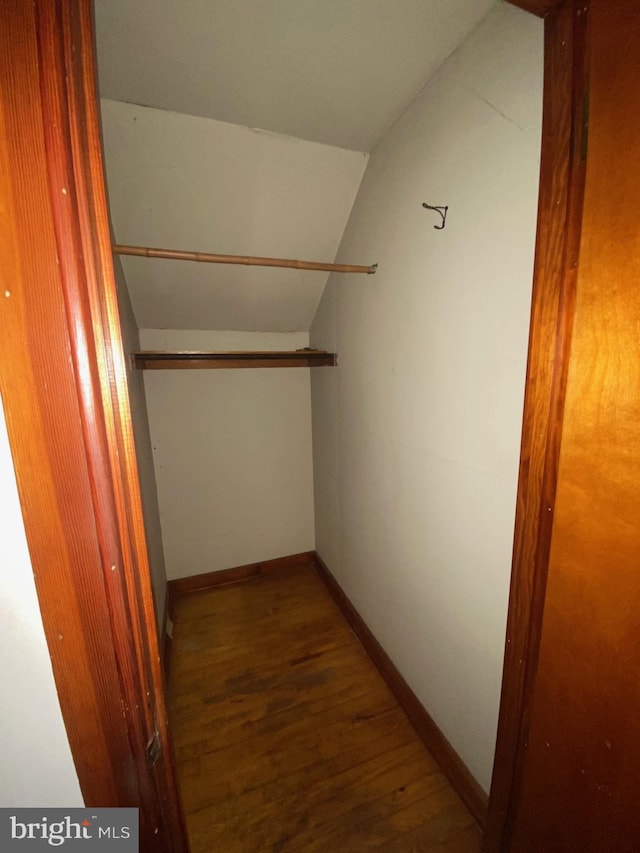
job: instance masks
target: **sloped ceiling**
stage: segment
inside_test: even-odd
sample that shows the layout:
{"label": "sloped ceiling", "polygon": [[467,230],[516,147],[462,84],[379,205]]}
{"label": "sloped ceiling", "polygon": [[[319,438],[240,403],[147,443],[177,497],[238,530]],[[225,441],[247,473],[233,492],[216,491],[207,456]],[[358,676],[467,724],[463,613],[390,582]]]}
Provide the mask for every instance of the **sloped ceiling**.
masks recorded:
{"label": "sloped ceiling", "polygon": [[[115,239],[118,243],[208,252],[333,261],[366,165],[367,154],[433,73],[494,4],[494,0],[188,0],[95,0],[98,67],[108,188]],[[279,269],[224,266],[123,257],[122,262],[139,328],[281,331],[308,331],[328,275]],[[351,258],[350,263],[372,264],[377,258]]]}
{"label": "sloped ceiling", "polygon": [[187,0],[95,0],[98,55],[102,97],[259,128],[368,153],[438,67],[487,13],[496,0]]}
{"label": "sloped ceiling", "polygon": [[[333,261],[368,158],[361,153],[246,128],[214,120],[111,101],[102,101],[103,135],[112,222],[117,243],[218,253]],[[308,331],[327,278],[326,273],[128,257],[121,259],[139,328],[268,331]]]}

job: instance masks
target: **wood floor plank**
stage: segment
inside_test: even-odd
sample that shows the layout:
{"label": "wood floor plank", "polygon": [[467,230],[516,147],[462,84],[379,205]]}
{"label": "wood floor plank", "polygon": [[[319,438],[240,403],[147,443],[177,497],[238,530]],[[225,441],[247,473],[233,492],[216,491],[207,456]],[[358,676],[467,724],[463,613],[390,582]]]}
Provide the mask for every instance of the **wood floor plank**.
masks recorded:
{"label": "wood floor plank", "polygon": [[[354,765],[328,779],[317,774],[313,786],[305,776],[292,780],[284,787],[273,783],[243,795],[242,836],[246,849],[269,849],[283,834],[292,831],[304,816],[305,833],[298,833],[298,849],[306,849],[310,842],[309,833],[315,836],[322,825],[334,824],[360,802],[385,795],[389,788],[406,781],[418,756],[416,743],[408,743],[402,747],[377,755],[370,761]],[[228,848],[237,841],[237,804],[227,801],[216,815],[215,807],[195,815],[193,825],[197,832],[212,831],[212,823],[217,825],[212,834],[221,847]],[[278,822],[273,822],[274,813],[279,816]]]}
{"label": "wood floor plank", "polygon": [[[326,658],[336,650],[353,643],[353,635],[342,626],[331,631],[315,628],[313,621],[307,625],[304,621],[295,627],[297,634],[308,627],[308,636],[294,645],[288,639],[287,629],[283,628],[281,635],[270,637],[268,644],[263,638],[258,648],[255,639],[248,649],[239,643],[232,651],[227,647],[215,647],[216,640],[214,636],[204,635],[197,647],[193,645],[183,649],[176,643],[174,648],[180,656],[183,652],[196,660],[192,660],[172,672],[172,685],[178,688],[173,699],[175,705],[183,704],[192,697],[188,691],[200,679],[203,687],[209,684],[209,692],[220,692],[219,681],[236,676],[245,669],[257,669],[263,677],[278,671],[287,671],[288,667],[300,670],[310,661]],[[284,655],[277,647],[278,640],[287,641],[287,650]],[[216,681],[210,680],[210,668],[215,665]],[[349,654],[346,660],[355,662],[355,655]],[[367,657],[362,649],[362,659]]]}
{"label": "wood floor plank", "polygon": [[[294,732],[291,728],[299,718],[304,717],[306,727],[316,718],[320,724],[325,724],[327,707],[336,708],[350,701],[367,698],[376,692],[369,679],[363,679],[357,674],[349,688],[317,683],[308,689],[308,698],[303,700],[296,695],[282,699],[278,698],[259,705],[253,701],[248,709],[239,704],[225,710],[219,706],[201,706],[193,709],[193,724],[175,740],[176,754],[181,761],[219,749],[222,737],[228,745],[235,738],[246,742],[248,734],[254,731],[260,733],[269,730],[273,733],[285,729]],[[368,719],[372,716],[368,705],[363,705]],[[182,720],[188,721],[186,714]]]}
{"label": "wood floor plank", "polygon": [[425,748],[312,568],[302,565],[280,573],[182,596],[174,602],[174,633],[169,682],[169,711],[192,853],[277,853],[281,851],[336,853],[367,850],[448,853],[478,853],[481,832]]}

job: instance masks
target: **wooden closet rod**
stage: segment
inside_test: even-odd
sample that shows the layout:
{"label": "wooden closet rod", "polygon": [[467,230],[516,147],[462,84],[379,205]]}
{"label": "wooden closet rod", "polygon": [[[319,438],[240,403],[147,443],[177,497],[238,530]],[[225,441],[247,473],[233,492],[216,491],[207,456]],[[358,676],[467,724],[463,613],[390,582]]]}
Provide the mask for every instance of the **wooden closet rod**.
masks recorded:
{"label": "wooden closet rod", "polygon": [[116,245],[111,248],[115,254],[124,255],[214,263],[263,266],[346,273],[357,273],[372,274],[376,272],[377,264],[370,266],[326,263],[286,259],[215,254],[123,245]]}

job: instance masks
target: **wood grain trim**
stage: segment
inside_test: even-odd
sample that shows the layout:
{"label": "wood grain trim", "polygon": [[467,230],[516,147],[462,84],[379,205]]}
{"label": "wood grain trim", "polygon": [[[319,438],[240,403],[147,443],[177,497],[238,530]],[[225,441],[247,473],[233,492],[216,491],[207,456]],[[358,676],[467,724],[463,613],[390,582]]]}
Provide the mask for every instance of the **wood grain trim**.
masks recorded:
{"label": "wood grain trim", "polygon": [[[41,88],[49,189],[85,449],[92,487],[95,525],[101,548],[104,586],[119,677],[119,694],[139,786],[138,804],[141,816],[141,846],[183,851],[187,844],[168,729],[138,475],[111,252],[96,95],[91,2],[41,0],[37,5],[38,38],[41,62]],[[147,745],[153,735],[159,739],[161,758],[151,767],[147,758]],[[93,720],[76,717],[72,723],[93,729]]]}
{"label": "wood grain trim", "polygon": [[545,17],[556,9],[562,0],[507,0],[510,4],[529,12],[539,17]]}
{"label": "wood grain trim", "polygon": [[191,369],[286,368],[295,367],[336,366],[336,354],[318,350],[299,351],[223,352],[162,352],[140,351],[131,354],[134,366],[139,370]]}
{"label": "wood grain trim", "polygon": [[170,614],[171,603],[168,588],[165,599],[165,605],[162,623],[162,631],[160,641],[160,649],[162,669],[166,685],[168,683],[170,655],[171,655],[172,638],[167,631],[169,620],[173,621]]}
{"label": "wood grain trim", "polygon": [[[271,575],[297,567],[309,566],[314,564],[314,552],[309,551],[255,563],[235,567],[223,570],[168,581],[168,593],[171,603],[179,596],[209,589],[222,585],[241,582],[263,575]],[[173,612],[170,604],[169,615]]]}
{"label": "wood grain trim", "polygon": [[316,571],[376,667],[410,720],[416,731],[480,826],[484,827],[487,815],[488,801],[487,796],[402,676],[364,621],[320,556],[313,551],[313,560]]}
{"label": "wood grain trim", "polygon": [[[0,207],[12,215],[1,219],[0,254],[13,286],[2,313],[0,381],[38,596],[63,715],[83,795],[87,806],[139,806],[142,849],[186,852],[187,844],[167,729],[159,659],[112,266],[97,114],[90,0],[36,0],[38,2],[0,5]],[[152,769],[147,760],[146,745],[153,732],[158,731],[162,756]]]}
{"label": "wood grain trim", "polygon": [[545,59],[543,125],[539,203],[532,306],[511,581],[499,725],[487,826],[482,853],[508,850],[512,810],[518,790],[522,756],[528,729],[529,698],[536,672],[548,566],[574,308],[586,163],[581,161],[583,104],[586,90],[586,22],[575,0],[567,0],[545,18]]}
{"label": "wood grain trim", "polygon": [[[103,585],[100,545],[95,534],[90,477],[86,462],[66,317],[48,187],[39,72],[41,61],[34,4],[0,4],[0,261],[5,297],[0,315],[0,384],[29,551],[59,699],[83,796],[87,804],[108,806],[137,800],[138,785],[119,703],[120,690]],[[75,718],[92,718],[93,732],[84,724],[74,725]],[[108,691],[117,686],[112,703]]]}

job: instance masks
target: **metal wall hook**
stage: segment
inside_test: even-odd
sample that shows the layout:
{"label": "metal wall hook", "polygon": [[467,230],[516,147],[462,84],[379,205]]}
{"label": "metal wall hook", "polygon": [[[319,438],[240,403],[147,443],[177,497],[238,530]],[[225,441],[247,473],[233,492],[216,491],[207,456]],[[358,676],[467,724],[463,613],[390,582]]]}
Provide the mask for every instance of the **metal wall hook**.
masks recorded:
{"label": "metal wall hook", "polygon": [[442,220],[442,224],[433,226],[435,230],[443,230],[445,226],[448,209],[448,206],[433,206],[423,202],[422,206],[427,209],[435,211],[441,216]]}

